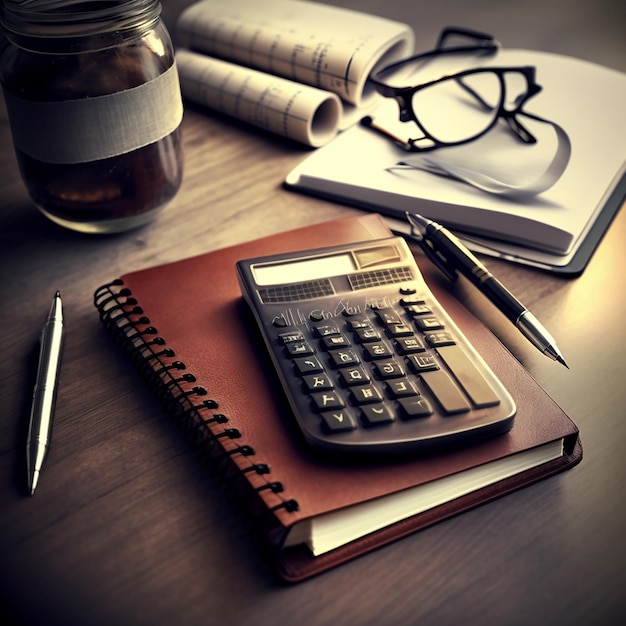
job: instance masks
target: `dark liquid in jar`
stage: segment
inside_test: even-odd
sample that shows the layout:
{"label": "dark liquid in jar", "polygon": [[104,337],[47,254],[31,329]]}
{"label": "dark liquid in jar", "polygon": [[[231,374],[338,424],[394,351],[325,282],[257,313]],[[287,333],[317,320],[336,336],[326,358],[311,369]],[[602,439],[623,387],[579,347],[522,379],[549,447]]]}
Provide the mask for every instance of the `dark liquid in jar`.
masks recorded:
{"label": "dark liquid in jar", "polygon": [[[29,156],[16,148],[16,155],[23,179],[34,202],[49,215],[71,223],[101,222],[139,216],[165,205],[176,194],[182,179],[182,142],[180,127],[162,139],[125,154],[100,160],[74,164],[47,163]],[[132,42],[113,48],[75,54],[17,54],[11,73],[5,74],[4,87],[16,96],[33,101],[62,101],[110,94],[138,86],[163,74],[174,62],[168,35],[164,28],[158,27]]]}
{"label": "dark liquid in jar", "polygon": [[16,154],[24,181],[34,202],[48,213],[71,222],[87,222],[102,221],[142,214],[164,205],[176,195],[182,179],[180,128],[162,140],[126,154],[101,160],[77,164],[52,164],[43,162],[16,150]]}

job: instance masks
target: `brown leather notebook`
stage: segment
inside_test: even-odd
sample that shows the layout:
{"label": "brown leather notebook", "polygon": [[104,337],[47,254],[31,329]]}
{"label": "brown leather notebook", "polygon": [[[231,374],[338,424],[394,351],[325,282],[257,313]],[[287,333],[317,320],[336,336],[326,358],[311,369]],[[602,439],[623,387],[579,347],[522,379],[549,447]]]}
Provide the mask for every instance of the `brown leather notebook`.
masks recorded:
{"label": "brown leather notebook", "polygon": [[[577,427],[495,337],[452,296],[436,269],[419,256],[419,266],[434,294],[506,386],[518,406],[512,431],[472,446],[430,456],[382,461],[339,461],[320,456],[308,448],[293,424],[267,352],[240,292],[234,264],[240,259],[386,237],[391,235],[379,215],[371,214],[318,224],[168,264],[129,273],[95,291],[94,301],[102,320],[165,405],[168,412],[191,432],[195,441],[206,451],[215,475],[222,479],[227,493],[245,511],[261,547],[270,555],[280,577],[290,581],[302,580],[415,531],[575,465],[583,457]],[[330,523],[331,547],[318,548],[311,534],[324,533]]]}

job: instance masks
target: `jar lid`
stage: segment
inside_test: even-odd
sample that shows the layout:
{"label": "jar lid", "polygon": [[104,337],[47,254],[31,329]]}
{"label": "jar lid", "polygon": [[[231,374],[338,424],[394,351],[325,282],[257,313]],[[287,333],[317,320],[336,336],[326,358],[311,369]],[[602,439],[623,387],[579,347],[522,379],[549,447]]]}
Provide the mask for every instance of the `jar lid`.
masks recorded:
{"label": "jar lid", "polygon": [[18,34],[36,37],[62,37],[93,34],[137,28],[156,21],[161,13],[161,3],[156,0],[4,0],[0,5],[0,22],[6,30]]}

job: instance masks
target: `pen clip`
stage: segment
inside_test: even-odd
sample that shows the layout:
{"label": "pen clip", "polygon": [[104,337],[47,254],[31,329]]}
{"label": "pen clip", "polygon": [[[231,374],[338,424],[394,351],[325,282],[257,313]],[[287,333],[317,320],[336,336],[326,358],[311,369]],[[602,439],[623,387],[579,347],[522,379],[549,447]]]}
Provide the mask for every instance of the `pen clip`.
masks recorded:
{"label": "pen clip", "polygon": [[422,249],[431,262],[450,280],[453,281],[457,280],[458,274],[456,269],[446,258],[441,251],[437,249],[431,241],[427,239],[420,233],[416,229],[412,227],[412,233],[411,237]]}

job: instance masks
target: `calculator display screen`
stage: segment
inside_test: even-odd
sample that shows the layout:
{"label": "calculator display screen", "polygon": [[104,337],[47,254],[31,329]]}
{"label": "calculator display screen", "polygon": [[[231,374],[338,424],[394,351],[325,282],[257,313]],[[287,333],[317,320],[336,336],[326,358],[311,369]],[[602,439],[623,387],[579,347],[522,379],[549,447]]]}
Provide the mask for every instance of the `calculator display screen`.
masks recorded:
{"label": "calculator display screen", "polygon": [[251,267],[254,278],[258,286],[287,284],[347,274],[353,272],[357,269],[352,254],[348,253],[336,254],[289,261],[280,263],[258,264]]}
{"label": "calculator display screen", "polygon": [[262,286],[295,283],[350,274],[356,270],[401,260],[401,256],[395,244],[371,247],[349,252],[326,255],[269,263],[254,264],[251,269],[257,285]]}

